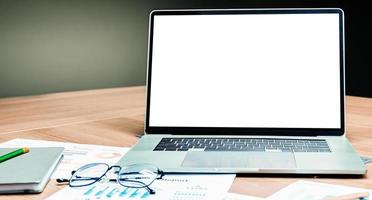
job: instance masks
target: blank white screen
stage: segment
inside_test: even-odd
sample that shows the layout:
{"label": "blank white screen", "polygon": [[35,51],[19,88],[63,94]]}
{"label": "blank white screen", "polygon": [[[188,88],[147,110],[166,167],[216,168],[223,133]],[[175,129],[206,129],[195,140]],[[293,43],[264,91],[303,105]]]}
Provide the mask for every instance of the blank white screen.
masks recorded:
{"label": "blank white screen", "polygon": [[248,14],[246,15],[162,15],[154,17],[150,109],[149,126],[185,127],[252,127],[275,128],[340,128],[341,124],[340,109],[340,57],[339,14]]}

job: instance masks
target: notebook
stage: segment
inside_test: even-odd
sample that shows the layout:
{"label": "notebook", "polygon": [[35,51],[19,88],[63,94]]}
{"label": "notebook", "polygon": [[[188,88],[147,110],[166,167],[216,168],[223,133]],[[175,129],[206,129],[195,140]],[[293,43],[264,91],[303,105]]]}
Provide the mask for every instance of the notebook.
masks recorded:
{"label": "notebook", "polygon": [[[48,147],[46,148],[30,148],[29,152],[16,157],[1,163],[0,164],[0,193],[38,193],[42,192],[49,180],[54,170],[58,164],[62,157],[64,148],[62,147]],[[18,148],[0,148],[0,155],[3,155],[9,152],[16,150]]]}

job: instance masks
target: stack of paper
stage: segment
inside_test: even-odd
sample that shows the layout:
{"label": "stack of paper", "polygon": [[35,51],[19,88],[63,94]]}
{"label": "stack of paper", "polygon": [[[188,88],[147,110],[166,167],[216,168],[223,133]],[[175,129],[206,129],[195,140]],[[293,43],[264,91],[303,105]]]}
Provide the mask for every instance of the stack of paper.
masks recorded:
{"label": "stack of paper", "polygon": [[294,183],[279,191],[268,198],[268,200],[322,200],[329,199],[333,197],[355,193],[364,192],[369,192],[369,194],[372,194],[372,190],[336,185],[322,183],[306,181],[298,181]]}

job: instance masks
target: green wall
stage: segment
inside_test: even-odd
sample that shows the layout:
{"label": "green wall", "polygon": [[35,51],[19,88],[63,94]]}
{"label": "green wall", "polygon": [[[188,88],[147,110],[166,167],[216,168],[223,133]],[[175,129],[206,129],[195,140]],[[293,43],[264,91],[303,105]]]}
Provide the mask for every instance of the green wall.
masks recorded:
{"label": "green wall", "polygon": [[126,86],[145,85],[147,50],[148,16],[150,11],[154,9],[179,6],[183,7],[182,3],[175,1],[138,1],[88,0],[84,1],[74,0],[67,1],[39,0],[0,0],[0,97],[20,96],[65,91]]}
{"label": "green wall", "polygon": [[140,85],[145,85],[147,50],[148,16],[151,10],[157,9],[188,8],[254,8],[297,7],[341,7],[346,13],[346,89],[348,95],[367,96],[372,97],[372,89],[370,49],[371,45],[370,35],[371,31],[369,7],[364,4],[356,3],[346,0],[332,0],[328,1],[320,0],[243,0],[239,1],[219,0],[0,0],[0,97],[20,96],[65,91]]}

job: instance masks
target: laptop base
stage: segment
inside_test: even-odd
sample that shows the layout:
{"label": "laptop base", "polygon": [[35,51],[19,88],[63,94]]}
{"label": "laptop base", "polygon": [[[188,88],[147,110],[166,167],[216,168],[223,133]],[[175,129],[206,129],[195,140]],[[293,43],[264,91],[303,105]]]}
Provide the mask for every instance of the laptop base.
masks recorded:
{"label": "laptop base", "polygon": [[[198,150],[180,151],[154,151],[159,142],[163,138],[171,137],[168,135],[145,135],[140,140],[118,163],[118,165],[124,165],[138,163],[150,163],[156,165],[165,172],[172,173],[227,173],[250,174],[332,174],[361,175],[365,174],[367,170],[363,163],[346,138],[342,137],[299,137],[303,139],[311,140],[316,139],[322,139],[326,140],[332,152],[273,152],[223,151],[202,151]],[[221,138],[222,136],[194,136],[202,138]],[[275,136],[274,138],[286,139],[295,139],[292,137],[285,137]],[[258,138],[254,136],[246,136],[243,138]],[[182,138],[186,136],[170,136]],[[228,139],[234,136],[224,136]],[[273,138],[268,136],[265,138]]]}

